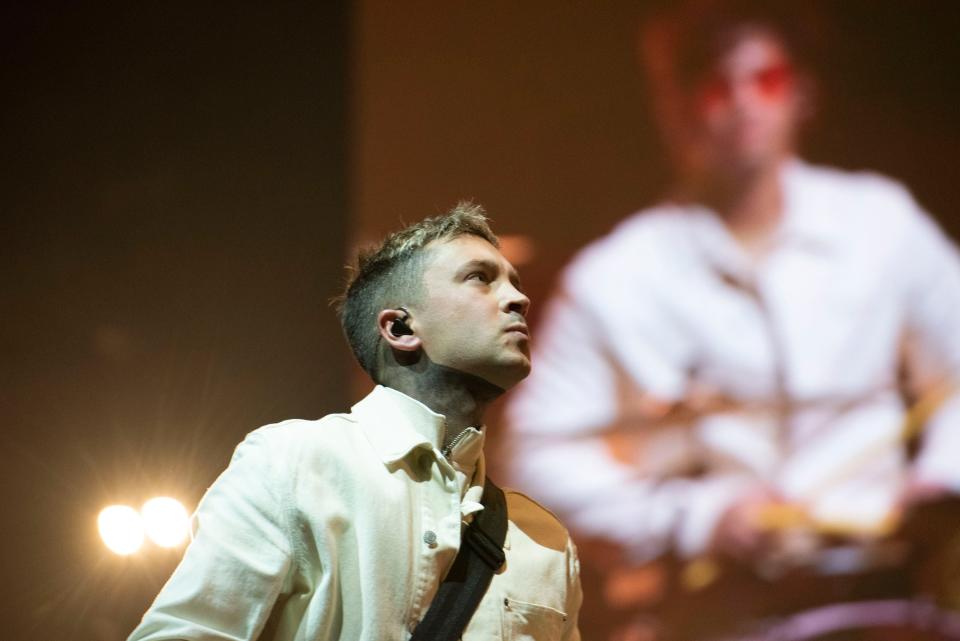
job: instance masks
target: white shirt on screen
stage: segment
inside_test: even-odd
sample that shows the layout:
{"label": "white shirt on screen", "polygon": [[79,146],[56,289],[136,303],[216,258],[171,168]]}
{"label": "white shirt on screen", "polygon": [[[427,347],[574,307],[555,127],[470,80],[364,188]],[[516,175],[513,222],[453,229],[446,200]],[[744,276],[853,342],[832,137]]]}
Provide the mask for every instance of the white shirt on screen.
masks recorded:
{"label": "white shirt on screen", "polygon": [[[195,536],[182,561],[132,634],[129,641],[183,640],[356,641],[406,640],[423,616],[459,549],[462,523],[479,510],[484,481],[483,432],[470,428],[446,459],[440,451],[445,429],[444,417],[402,393],[379,386],[347,414],[330,415],[318,421],[293,420],[255,430],[238,447],[229,466],[206,493],[195,515]],[[578,640],[577,617],[581,597],[577,553],[566,531],[552,515],[522,494],[505,490],[508,514],[504,569],[495,575],[462,639]]]}
{"label": "white shirt on screen", "polygon": [[[900,185],[883,177],[815,167],[794,159],[781,171],[785,197],[784,217],[770,249],[758,260],[746,254],[717,216],[703,207],[665,203],[624,220],[612,233],[586,248],[566,269],[534,335],[534,370],[511,398],[507,410],[511,481],[555,510],[575,532],[619,541],[640,561],[674,549],[687,556],[702,553],[722,512],[738,497],[765,483],[804,507],[816,523],[873,532],[891,515],[908,475],[960,488],[960,401],[955,394],[939,405],[926,426],[921,453],[912,468],[907,464],[903,435],[908,410],[898,389],[898,371],[905,358],[912,379],[937,383],[960,378],[960,263],[956,249]],[[642,395],[666,401],[685,399],[694,384],[732,402],[726,409],[686,424],[648,426],[631,410]]]}

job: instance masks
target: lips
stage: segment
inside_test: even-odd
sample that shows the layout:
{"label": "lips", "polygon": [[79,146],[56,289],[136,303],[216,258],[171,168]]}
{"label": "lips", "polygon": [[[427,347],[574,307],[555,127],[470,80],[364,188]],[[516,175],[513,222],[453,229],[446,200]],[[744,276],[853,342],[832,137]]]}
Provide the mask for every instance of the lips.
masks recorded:
{"label": "lips", "polygon": [[517,323],[506,327],[504,331],[509,332],[518,332],[523,334],[529,337],[529,330],[526,324],[521,323]]}

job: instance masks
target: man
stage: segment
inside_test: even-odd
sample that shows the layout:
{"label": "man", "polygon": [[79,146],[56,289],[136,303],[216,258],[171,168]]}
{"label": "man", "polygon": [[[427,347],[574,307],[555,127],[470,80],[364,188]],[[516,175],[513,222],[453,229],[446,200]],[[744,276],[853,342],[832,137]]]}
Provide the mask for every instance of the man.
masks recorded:
{"label": "man", "polygon": [[[362,640],[408,639],[426,612],[461,546],[461,529],[484,509],[483,415],[488,405],[530,372],[529,335],[524,319],[529,304],[513,267],[506,261],[480,207],[462,203],[445,216],[427,219],[389,236],[376,250],[362,255],[341,302],[340,315],[345,333],[357,359],[378,386],[348,414],[331,415],[317,421],[293,420],[255,430],[238,448],[229,466],[206,494],[197,511],[195,536],[182,561],[129,640],[140,641],[167,639]],[[504,551],[506,558],[465,629],[462,639],[579,639],[577,620],[580,598],[577,554],[566,532],[555,518],[522,494],[505,491],[508,520]]]}
{"label": "man", "polygon": [[[633,566],[669,553],[690,561],[709,555],[763,564],[801,550],[809,560],[828,537],[874,539],[890,532],[913,501],[960,489],[960,400],[953,390],[960,371],[960,263],[956,250],[902,186],[884,177],[811,166],[795,156],[804,119],[812,112],[813,79],[796,31],[802,23],[775,15],[782,3],[710,3],[683,8],[648,27],[644,44],[657,112],[677,171],[672,191],[662,203],[631,217],[581,253],[564,272],[539,330],[538,369],[516,392],[506,412],[513,434],[512,481],[543,499],[581,537],[598,541],[593,565],[609,560],[609,545]],[[632,581],[615,568],[606,579],[609,604],[656,600],[650,579]],[[697,563],[684,577],[692,584],[708,584],[716,570]],[[917,459],[908,460],[906,442],[919,423],[926,425]],[[919,409],[913,411],[904,403],[902,370]]]}

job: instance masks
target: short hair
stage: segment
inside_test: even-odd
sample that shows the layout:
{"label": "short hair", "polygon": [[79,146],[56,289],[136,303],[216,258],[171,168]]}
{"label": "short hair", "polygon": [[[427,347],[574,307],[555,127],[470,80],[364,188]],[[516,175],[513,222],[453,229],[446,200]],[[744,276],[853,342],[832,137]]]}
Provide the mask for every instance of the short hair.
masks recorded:
{"label": "short hair", "polygon": [[451,240],[464,235],[474,235],[499,248],[499,241],[490,228],[486,214],[482,206],[466,201],[461,201],[444,215],[427,218],[390,234],[378,245],[361,250],[355,266],[348,268],[347,284],[343,293],[334,300],[344,334],[358,362],[374,381],[380,383],[378,353],[381,339],[378,327],[378,316],[381,310],[402,305],[421,293],[425,250],[431,243]]}
{"label": "short hair", "polygon": [[757,31],[770,35],[782,46],[795,66],[808,73],[819,66],[827,26],[819,13],[807,3],[794,0],[692,0],[661,12],[648,22],[645,36],[649,39],[647,54],[661,58],[680,88],[688,89],[710,71],[719,59],[746,34]]}

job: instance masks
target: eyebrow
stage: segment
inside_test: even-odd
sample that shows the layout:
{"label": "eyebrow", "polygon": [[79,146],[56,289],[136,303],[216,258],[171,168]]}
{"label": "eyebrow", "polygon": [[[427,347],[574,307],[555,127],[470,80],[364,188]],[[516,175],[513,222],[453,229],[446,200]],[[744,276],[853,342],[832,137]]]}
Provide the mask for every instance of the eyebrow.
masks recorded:
{"label": "eyebrow", "polygon": [[[464,264],[457,273],[460,275],[466,275],[466,273],[479,268],[498,274],[501,270],[500,265],[494,261],[489,259],[473,259]],[[522,287],[519,274],[512,266],[508,273],[508,276],[511,282],[518,290],[522,291]]]}

